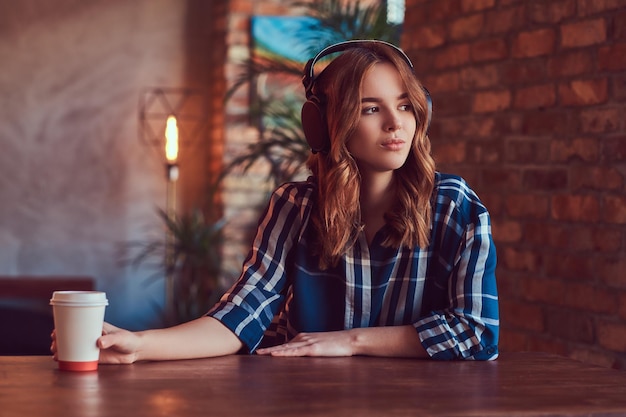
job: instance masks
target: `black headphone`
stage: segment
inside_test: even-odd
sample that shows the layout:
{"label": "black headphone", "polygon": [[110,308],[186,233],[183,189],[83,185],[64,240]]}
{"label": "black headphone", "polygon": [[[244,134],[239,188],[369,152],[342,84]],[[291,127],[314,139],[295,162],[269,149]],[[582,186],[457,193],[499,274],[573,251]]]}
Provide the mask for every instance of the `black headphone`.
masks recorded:
{"label": "black headphone", "polygon": [[[386,45],[392,48],[399,54],[414,72],[414,67],[411,61],[405,53],[398,47],[388,42],[377,40],[350,40],[331,45],[323,49],[306,63],[302,81],[305,89],[305,93],[307,100],[304,104],[301,111],[301,119],[303,131],[306,139],[313,153],[328,153],[330,145],[330,140],[326,121],[324,105],[318,97],[314,95],[312,91],[317,77],[314,73],[314,66],[320,59],[326,56],[337,52],[341,52],[374,43]],[[432,99],[427,89],[422,87],[427,99],[427,130],[430,125],[432,117]]]}

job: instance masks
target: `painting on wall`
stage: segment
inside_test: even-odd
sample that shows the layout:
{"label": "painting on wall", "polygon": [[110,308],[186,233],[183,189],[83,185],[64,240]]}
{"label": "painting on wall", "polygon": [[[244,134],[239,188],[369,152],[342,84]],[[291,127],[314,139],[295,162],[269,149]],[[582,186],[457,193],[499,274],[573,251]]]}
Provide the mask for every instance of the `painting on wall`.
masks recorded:
{"label": "painting on wall", "polygon": [[251,23],[252,41],[252,57],[255,63],[263,65],[273,65],[273,63],[279,63],[292,69],[290,73],[263,74],[257,81],[257,94],[261,97],[276,96],[277,92],[282,96],[302,96],[302,71],[306,63],[315,53],[318,46],[320,29],[318,19],[306,16],[254,16]]}

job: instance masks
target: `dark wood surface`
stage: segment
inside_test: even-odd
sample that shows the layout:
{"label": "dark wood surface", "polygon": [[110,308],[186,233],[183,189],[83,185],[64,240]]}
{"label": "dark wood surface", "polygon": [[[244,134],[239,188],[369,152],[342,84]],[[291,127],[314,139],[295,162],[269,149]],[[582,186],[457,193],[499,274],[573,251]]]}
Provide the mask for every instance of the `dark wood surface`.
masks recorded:
{"label": "dark wood surface", "polygon": [[129,365],[101,365],[97,372],[71,373],[58,371],[55,362],[47,356],[0,357],[0,413],[2,417],[47,416],[232,416],[498,416],[626,416],[626,373],[583,364],[563,357],[538,353],[509,353],[494,362],[440,362],[419,360],[360,357],[344,358],[276,358],[244,355],[198,360],[144,363]]}

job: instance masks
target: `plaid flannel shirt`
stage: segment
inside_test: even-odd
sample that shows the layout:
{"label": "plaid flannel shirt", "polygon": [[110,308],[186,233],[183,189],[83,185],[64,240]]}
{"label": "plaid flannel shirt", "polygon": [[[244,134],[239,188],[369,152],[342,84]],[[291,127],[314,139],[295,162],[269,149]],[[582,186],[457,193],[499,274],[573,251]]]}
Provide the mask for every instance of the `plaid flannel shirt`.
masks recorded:
{"label": "plaid flannel shirt", "polygon": [[252,353],[260,346],[269,346],[286,342],[300,332],[329,331],[365,327],[403,325],[410,324],[414,326],[427,353],[434,359],[461,359],[492,360],[498,357],[499,312],[495,275],[496,257],[488,211],[461,177],[436,173],[433,201],[433,221],[429,248],[390,248],[381,246],[386,234],[386,227],[380,229],[369,246],[362,232],[355,244],[334,268],[322,271],[308,244],[313,231],[308,222],[314,199],[315,181],[285,183],[274,192],[258,226],[257,233],[239,279],[208,314],[219,320],[236,334]]}

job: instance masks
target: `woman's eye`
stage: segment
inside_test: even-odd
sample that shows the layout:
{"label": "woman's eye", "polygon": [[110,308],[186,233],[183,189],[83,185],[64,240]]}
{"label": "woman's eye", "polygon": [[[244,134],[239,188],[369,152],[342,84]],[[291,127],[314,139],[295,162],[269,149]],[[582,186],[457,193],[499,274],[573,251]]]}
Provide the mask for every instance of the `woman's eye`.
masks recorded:
{"label": "woman's eye", "polygon": [[372,114],[378,111],[379,108],[375,106],[371,106],[373,107],[367,107],[362,109],[362,114]]}
{"label": "woman's eye", "polygon": [[404,105],[400,105],[399,108],[402,111],[411,111],[412,109],[412,105],[410,104],[402,104]]}

